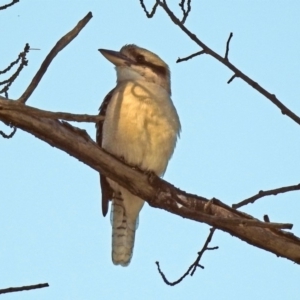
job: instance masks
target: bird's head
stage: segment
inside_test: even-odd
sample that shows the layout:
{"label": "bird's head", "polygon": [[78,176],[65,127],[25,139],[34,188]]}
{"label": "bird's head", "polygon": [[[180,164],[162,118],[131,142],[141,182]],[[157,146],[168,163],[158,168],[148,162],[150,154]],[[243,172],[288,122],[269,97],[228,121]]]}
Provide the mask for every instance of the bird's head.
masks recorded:
{"label": "bird's head", "polygon": [[119,52],[110,50],[103,49],[99,49],[102,55],[116,66],[117,76],[117,80],[118,82],[130,80],[143,80],[157,84],[161,86],[165,89],[171,94],[170,85],[170,73],[168,65],[157,55],[150,51],[132,44],[130,44],[122,47]]}

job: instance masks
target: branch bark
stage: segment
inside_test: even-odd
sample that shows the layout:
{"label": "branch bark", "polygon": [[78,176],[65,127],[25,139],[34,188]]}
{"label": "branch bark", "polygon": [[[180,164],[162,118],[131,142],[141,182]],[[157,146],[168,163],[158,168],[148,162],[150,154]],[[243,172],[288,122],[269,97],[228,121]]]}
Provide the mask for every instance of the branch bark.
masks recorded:
{"label": "branch bark", "polygon": [[[204,197],[194,195],[184,192],[152,174],[146,174],[128,166],[100,148],[85,131],[73,126],[66,122],[57,120],[63,116],[47,112],[24,106],[24,104],[36,87],[56,54],[74,38],[91,17],[90,12],[72,31],[60,40],[47,56],[40,69],[20,99],[15,101],[0,97],[0,120],[23,130],[33,135],[52,146],[64,151],[94,169],[122,185],[134,194],[146,200],[151,206],[163,209],[173,214],[199,222],[206,223],[216,228],[224,231],[252,245],[286,258],[300,265],[300,239],[292,234],[283,231],[277,228],[291,228],[291,224],[283,224],[262,222],[249,215],[231,208],[217,199],[209,200]],[[70,114],[66,117],[75,117]],[[193,34],[193,38],[198,40]],[[207,49],[203,48],[207,54]]]}
{"label": "branch bark", "polygon": [[[189,194],[173,186],[169,183],[153,175],[146,174],[142,173],[137,170],[126,165],[101,149],[83,130],[72,126],[68,123],[43,117],[32,116],[18,110],[0,109],[0,120],[7,124],[9,123],[35,136],[45,142],[71,155],[92,168],[117,182],[129,190],[136,195],[146,200],[151,206],[163,209],[173,214],[199,222],[205,223],[231,234],[250,244],[288,259],[300,265],[300,239],[292,234],[278,229],[271,228],[267,228],[269,223],[261,222],[249,215],[233,209],[216,199],[210,201],[204,197]],[[13,100],[6,100],[0,99],[0,107],[12,105]]]}

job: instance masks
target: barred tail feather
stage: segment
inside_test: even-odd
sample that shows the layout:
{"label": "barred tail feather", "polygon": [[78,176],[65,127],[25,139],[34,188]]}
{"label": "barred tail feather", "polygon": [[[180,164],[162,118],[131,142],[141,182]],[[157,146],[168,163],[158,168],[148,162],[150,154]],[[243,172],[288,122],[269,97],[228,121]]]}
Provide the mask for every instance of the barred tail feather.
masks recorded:
{"label": "barred tail feather", "polygon": [[112,202],[113,202],[112,207],[112,260],[115,265],[128,266],[132,257],[135,237],[136,224],[136,220],[131,221],[126,214],[123,198],[114,198]]}

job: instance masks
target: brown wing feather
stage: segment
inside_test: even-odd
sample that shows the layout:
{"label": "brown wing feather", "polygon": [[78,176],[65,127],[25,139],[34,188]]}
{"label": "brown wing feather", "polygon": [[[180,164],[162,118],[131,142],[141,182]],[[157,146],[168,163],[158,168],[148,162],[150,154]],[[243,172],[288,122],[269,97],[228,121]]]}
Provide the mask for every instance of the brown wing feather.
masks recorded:
{"label": "brown wing feather", "polygon": [[[112,199],[113,193],[113,192],[110,186],[107,181],[106,177],[100,173],[100,183],[102,194],[102,210],[103,216],[107,216],[106,215],[108,211],[108,204],[111,199]],[[111,99],[114,89],[107,94],[102,103],[99,109],[99,115],[105,117],[107,107]],[[97,131],[96,134],[96,140],[97,144],[101,147],[102,145],[103,131],[102,133],[104,120],[102,120],[96,124]]]}

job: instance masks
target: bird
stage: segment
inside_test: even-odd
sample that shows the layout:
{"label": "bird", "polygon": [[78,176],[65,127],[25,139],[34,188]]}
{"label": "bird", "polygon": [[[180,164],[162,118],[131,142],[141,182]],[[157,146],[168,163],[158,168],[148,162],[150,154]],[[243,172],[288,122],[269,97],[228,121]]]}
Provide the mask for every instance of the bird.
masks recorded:
{"label": "bird", "polygon": [[[106,151],[120,159],[130,166],[136,167],[145,172],[151,172],[159,176],[164,174],[168,163],[174,151],[181,129],[179,117],[171,98],[170,71],[168,66],[157,54],[133,44],[127,44],[118,51],[99,49],[100,53],[115,66],[117,77],[116,86],[105,97],[99,109],[99,115],[105,118],[97,124],[96,143]],[[112,260],[115,265],[128,266],[132,257],[136,230],[138,223],[138,217],[145,201],[133,194],[125,188],[100,173],[100,184],[102,192],[102,212],[104,217],[108,211],[109,201],[111,201],[112,245]]]}

